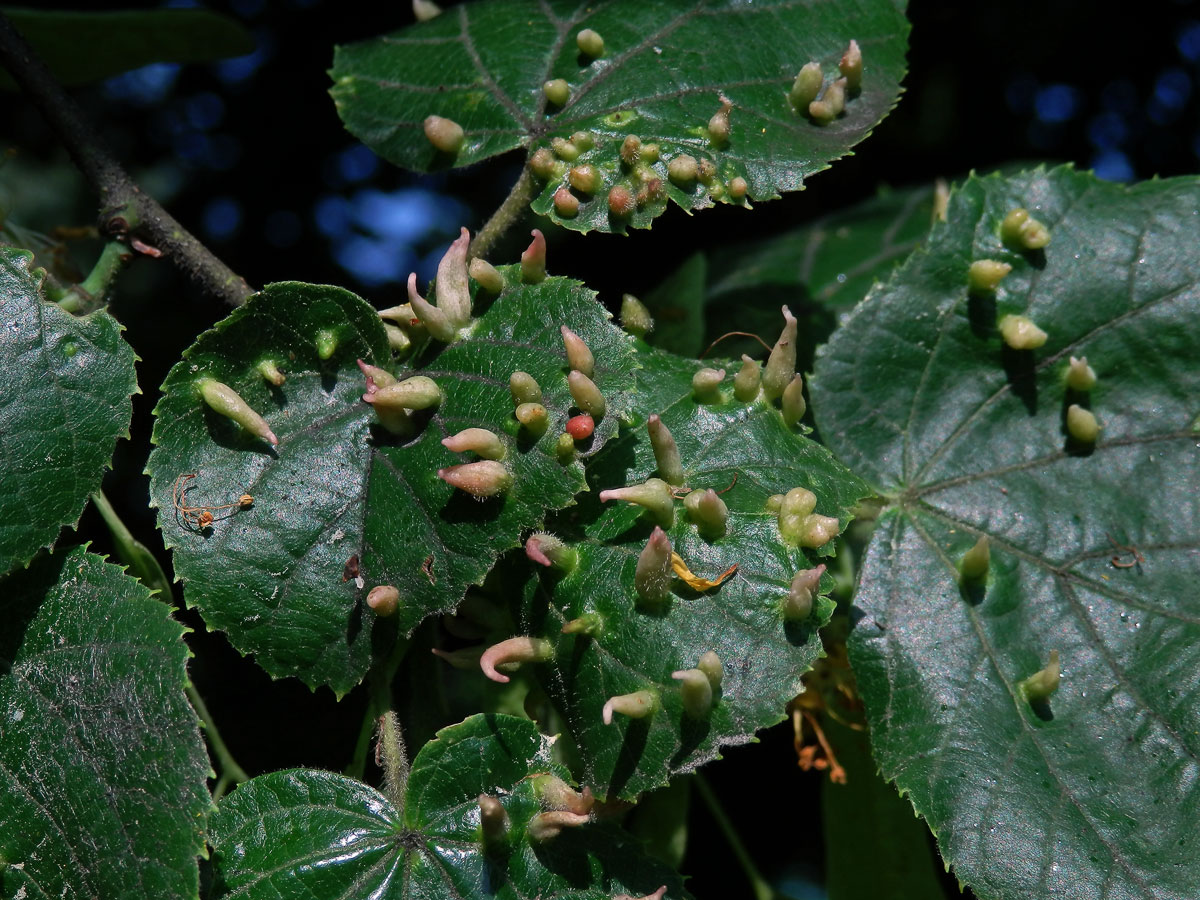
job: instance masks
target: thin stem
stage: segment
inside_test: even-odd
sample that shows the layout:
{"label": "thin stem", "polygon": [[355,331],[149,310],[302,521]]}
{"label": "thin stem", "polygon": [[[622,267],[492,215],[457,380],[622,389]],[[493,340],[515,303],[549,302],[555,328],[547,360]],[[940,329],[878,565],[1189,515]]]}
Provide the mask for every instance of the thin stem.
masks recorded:
{"label": "thin stem", "polygon": [[98,134],[85,119],[79,107],[58,83],[5,16],[0,13],[0,60],[59,136],[76,164],[99,194],[101,202],[101,232],[119,237],[135,234],[143,235],[147,241],[140,247],[136,237],[132,242],[135,248],[152,255],[164,254],[207,291],[233,305],[240,305],[253,292],[251,288],[149,196],[143,193],[103,145]]}
{"label": "thin stem", "polygon": [[773,900],[777,895],[773,888],[761,875],[732,823],[709,784],[702,774],[695,772],[693,784],[710,812],[742,868],[743,872],[752,885],[756,900]]}
{"label": "thin stem", "polygon": [[396,808],[399,818],[403,818],[409,769],[405,745],[399,721],[394,711],[390,709],[380,717],[379,736],[384,773],[384,793]]}
{"label": "thin stem", "polygon": [[[410,643],[408,639],[398,638],[392,651],[384,662],[372,668],[367,675],[368,701],[352,758],[344,771],[347,776],[360,780],[364,780],[368,755],[381,716],[390,711],[392,706],[391,684]],[[397,808],[402,808],[402,801]]]}
{"label": "thin stem", "polygon": [[534,185],[532,173],[526,165],[506,198],[484,226],[480,229],[470,247],[470,258],[486,257],[497,240],[517,221],[532,197]]}
{"label": "thin stem", "polygon": [[173,602],[173,592],[171,583],[152,552],[143,544],[134,537],[102,491],[98,490],[91,495],[92,503],[103,519],[112,537],[117,556],[123,563],[131,568],[138,579],[149,588],[159,592],[163,601],[169,603]]}
{"label": "thin stem", "polygon": [[230,783],[235,785],[248,781],[250,777],[234,758],[224,742],[216,725],[206,705],[192,683],[188,682],[185,686],[186,693],[204,727],[208,743],[217,759],[220,770],[220,777],[214,791],[214,800],[219,799],[228,788]]}

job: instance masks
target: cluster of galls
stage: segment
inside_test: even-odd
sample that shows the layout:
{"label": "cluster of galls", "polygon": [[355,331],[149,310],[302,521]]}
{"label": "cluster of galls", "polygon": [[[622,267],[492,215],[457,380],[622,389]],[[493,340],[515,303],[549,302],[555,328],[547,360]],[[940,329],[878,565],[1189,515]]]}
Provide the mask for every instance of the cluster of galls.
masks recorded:
{"label": "cluster of galls", "polygon": [[827,124],[843,114],[847,100],[856,96],[861,90],[863,63],[861,50],[856,40],[851,40],[838,63],[840,77],[825,85],[821,64],[812,60],[800,69],[788,94],[789,103],[796,112],[807,116],[815,123],[821,125]]}
{"label": "cluster of galls", "polygon": [[[1049,245],[1051,238],[1050,230],[1023,207],[1010,210],[999,224],[999,236],[1005,246],[1018,253],[1039,252]],[[1005,314],[998,320],[997,327],[1007,347],[1020,351],[1030,351],[1043,347],[1049,335],[1026,315]],[[967,275],[968,290],[972,297],[991,299],[1013,268],[1010,263],[993,259],[979,259],[970,264]],[[1100,426],[1096,416],[1085,406],[1079,403],[1070,403],[1066,412],[1067,433],[1072,440],[1083,446],[1092,446],[1098,438]],[[1085,358],[1071,357],[1065,376],[1066,387],[1083,401],[1096,383],[1096,375]]]}

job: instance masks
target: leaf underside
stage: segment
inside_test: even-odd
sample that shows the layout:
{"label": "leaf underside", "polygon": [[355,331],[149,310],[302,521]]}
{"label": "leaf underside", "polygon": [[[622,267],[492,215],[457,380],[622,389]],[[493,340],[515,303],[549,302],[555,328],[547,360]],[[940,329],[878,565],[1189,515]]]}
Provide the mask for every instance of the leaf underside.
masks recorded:
{"label": "leaf underside", "polygon": [[[848,521],[855,502],[870,491],[819,445],[785,426],[779,411],[760,399],[748,404],[735,400],[727,377],[723,402],[699,404],[692,397],[691,377],[701,364],[647,348],[642,351],[636,419],[588,467],[592,493],[558,516],[550,528],[577,549],[580,563],[566,576],[547,569],[527,592],[518,618],[525,633],[542,635],[558,645],[554,663],[534,667],[549,697],[560,708],[583,765],[582,780],[602,796],[632,797],[717,757],[720,747],[747,742],[756,731],[782,720],[786,703],[801,690],[800,678],[821,652],[816,628],[828,621],[834,603],[820,597],[809,620],[786,624],[779,609],[796,571],[817,565],[820,553],[782,544],[776,516],[765,509],[768,496],[806,486],[818,496],[817,512]],[[675,578],[672,597],[663,607],[649,610],[638,599],[633,572],[654,524],[624,501],[602,506],[594,499],[600,490],[641,482],[655,473],[656,464],[645,429],[645,418],[656,412],[673,433],[683,460],[688,487],[719,490],[731,511],[726,536],[711,541],[701,537],[679,500],[669,538],[693,574],[712,580],[734,564],[739,572],[715,590],[697,591]],[[725,675],[710,716],[696,720],[685,715],[673,671],[694,668],[702,654],[712,649],[721,658]],[[601,709],[610,696],[644,690],[658,693],[661,706],[654,714],[637,720],[615,715],[612,726],[602,724]],[[597,637],[561,634],[564,622],[592,613],[601,616],[605,630]]]}
{"label": "leaf underside", "polygon": [[[898,100],[909,25],[891,0],[866,0],[853,6],[829,1],[814,3],[666,2],[580,4],[559,0],[540,3],[493,0],[458,7],[395,34],[336,49],[331,92],[346,127],[380,155],[405,168],[428,171],[468,165],[516,148],[532,152],[580,132],[591,133],[594,145],[569,162],[564,157],[531,206],[570,230],[615,232],[648,227],[671,201],[689,211],[724,202],[773,199],[781,192],[802,189],[804,178],[825,168],[867,136]],[[863,48],[863,89],[848,100],[844,114],[824,127],[793,109],[787,95],[802,64],[821,62],[827,85],[838,74],[837,63],[852,38]],[[591,193],[574,192],[581,204],[576,216],[560,216],[552,200],[571,166],[587,164],[600,171],[604,186]],[[463,149],[452,155],[434,149],[421,127],[429,114],[454,120],[466,131]],[[709,182],[672,183],[667,176],[667,161],[682,153],[713,163],[716,172]],[[618,150],[628,134],[659,145],[662,154],[657,162],[622,163]],[[708,133],[708,121],[721,107],[723,97],[732,104],[729,139],[715,144]],[[597,60],[583,57],[576,44],[577,33],[588,27],[604,37],[605,55]],[[610,215],[608,194],[619,184],[641,200],[629,216]],[[542,85],[556,78],[568,82],[571,98],[560,108],[548,103]],[[750,187],[745,199],[731,199],[727,186],[737,176]]]}
{"label": "leaf underside", "polygon": [[0,723],[0,895],[7,897],[198,897],[199,881],[196,857],[203,849],[203,822],[211,801],[205,783],[209,768],[196,717],[183,694],[187,653],[182,628],[140,583],[81,547],[65,554],[40,554],[29,567],[0,580]]}
{"label": "leaf underside", "polygon": [[[517,900],[531,897],[598,900],[621,892],[639,897],[667,884],[669,900],[688,897],[677,874],[646,856],[636,842],[613,826],[591,823],[566,830],[540,845],[526,835],[531,817],[542,811],[529,776],[548,772],[566,780],[566,770],[551,760],[551,740],[540,735],[532,721],[501,715],[477,715],[441,731],[414,758],[403,815],[375,789],[336,773],[294,769],[255,778],[228,795],[213,819],[211,838],[218,881],[228,897],[273,898],[302,891],[308,896],[346,896]],[[510,821],[506,837],[485,849],[480,827],[478,797],[485,793],[499,799]]]}
{"label": "leaf underside", "polygon": [[53,544],[62,525],[77,522],[90,493],[98,489],[118,438],[127,435],[132,414],[131,395],[137,390],[133,350],[121,336],[122,327],[104,310],[79,319],[41,298],[41,273],[30,270],[32,254],[0,247],[0,357],[4,362],[4,376],[0,381],[0,517],[0,573],[28,562],[39,549]]}
{"label": "leaf underside", "polygon": [[[585,485],[581,463],[560,464],[553,449],[571,408],[560,324],[569,322],[591,347],[597,360],[596,382],[608,401],[608,414],[599,422],[590,449],[599,449],[628,405],[632,352],[629,339],[608,322],[608,315],[579,283],[555,277],[537,285],[519,285],[508,269],[512,283],[475,324],[469,336],[444,348],[418,371],[439,383],[445,398],[414,438],[402,439],[381,428],[371,407],[361,401],[365,381],[354,360],[390,367],[386,335],[376,313],[364,300],[337,288],[287,283],[270,286],[195,343],[165,381],[148,469],[166,543],[174,548],[176,573],[187,583],[187,601],[275,677],[294,675],[310,685],[327,684],[340,695],[359,682],[372,659],[431,613],[453,610],[470,585],[480,583],[501,552],[517,545],[523,532],[539,525],[547,509],[566,506]],[[479,501],[439,479],[437,470],[474,458],[447,450],[439,441],[467,427],[485,427],[502,436],[514,484],[505,495]],[[195,389],[204,375],[229,385],[266,418],[281,442],[275,450],[206,407]],[[551,426],[540,439],[531,438],[514,419],[508,376],[517,369],[531,373],[542,386]],[[210,529],[196,529],[173,505],[173,491],[190,482],[189,505],[231,505],[244,492],[254,496],[253,508],[220,511]],[[398,587],[401,605],[392,620],[381,620],[363,603],[369,590],[380,583]],[[287,381],[272,387],[254,368],[262,359],[276,360]],[[338,340],[332,358],[320,360],[315,339],[324,330]],[[362,588],[347,569],[356,557]]]}
{"label": "leaf underside", "polygon": [[[952,195],[948,224],[935,227],[927,246],[860,305],[818,358],[813,396],[818,425],[837,455],[891,499],[866,558],[856,603],[863,613],[850,645],[880,767],[934,828],[944,857],[983,899],[1063,895],[1142,899],[1190,895],[1200,881],[1200,839],[1194,826],[1200,806],[1200,612],[1195,585],[1200,577],[1200,517],[1193,501],[1200,468],[1194,425],[1200,393],[1200,265],[1194,251],[1200,238],[1200,181],[1174,178],[1123,188],[1062,167],[1010,177],[971,178]],[[1017,252],[1002,245],[998,222],[1020,205],[1049,227],[1052,239],[1044,251]],[[1040,350],[1013,351],[997,336],[996,317],[1027,313],[1050,337]],[[991,570],[982,588],[959,588],[956,566],[966,550],[985,534],[991,541]],[[1047,664],[1051,650],[1061,653],[1062,682],[1047,703],[1026,703],[1018,684]],[[968,263],[989,257],[1014,266],[994,295],[967,296]],[[1103,427],[1094,447],[1066,437],[1065,407],[1089,406]],[[1090,393],[1068,390],[1064,378],[1070,356],[1086,357],[1099,379]]]}

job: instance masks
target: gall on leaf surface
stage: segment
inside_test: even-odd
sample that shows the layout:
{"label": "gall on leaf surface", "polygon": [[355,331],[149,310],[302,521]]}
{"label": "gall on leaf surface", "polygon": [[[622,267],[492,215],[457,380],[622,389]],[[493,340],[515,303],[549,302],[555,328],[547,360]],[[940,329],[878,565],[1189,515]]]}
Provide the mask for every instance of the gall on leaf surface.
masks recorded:
{"label": "gall on leaf surface", "polygon": [[[212,821],[213,866],[229,896],[268,900],[300,891],[311,897],[358,896],[519,900],[531,897],[598,900],[622,893],[642,897],[667,884],[666,900],[688,899],[680,875],[645,854],[632,837],[610,824],[592,822],[564,830],[558,836],[537,844],[527,836],[531,818],[543,811],[531,778],[545,773],[569,781],[569,772],[551,759],[552,740],[541,735],[531,721],[510,716],[478,714],[442,730],[418,752],[412,764],[403,812],[376,789],[338,773],[300,769],[273,773],[250,780],[225,797]],[[498,799],[509,823],[504,837],[484,843],[478,800],[482,793]]]}
{"label": "gall on leaf surface", "polygon": [[62,526],[77,522],[90,493],[98,489],[119,437],[127,436],[132,414],[131,396],[137,390],[134,351],[122,337],[120,324],[103,309],[78,318],[42,298],[42,271],[32,269],[33,256],[25,251],[0,247],[0,357],[5,375],[0,380],[0,557],[0,573],[27,563],[40,548],[53,545]]}
{"label": "gall on leaf surface", "polygon": [[[699,404],[692,399],[692,375],[704,364],[651,349],[641,352],[635,422],[608,444],[589,468],[590,493],[547,525],[578,552],[578,564],[568,573],[543,568],[526,588],[517,627],[556,643],[555,661],[532,666],[548,696],[561,711],[582,762],[582,779],[600,796],[629,798],[716,758],[721,747],[751,741],[755,732],[783,720],[787,702],[801,690],[801,677],[821,652],[817,629],[828,620],[835,606],[826,596],[814,601],[812,614],[804,622],[785,622],[781,608],[795,572],[816,566],[834,544],[809,551],[781,543],[777,515],[766,508],[767,497],[803,486],[817,494],[817,512],[849,522],[856,502],[871,491],[816,442],[785,426],[779,411],[760,400],[744,404],[733,399],[731,375],[724,380],[722,402]],[[707,540],[689,519],[682,498],[675,501],[675,522],[666,534],[692,575],[713,581],[735,564],[738,572],[714,589],[696,590],[674,574],[669,600],[656,606],[639,599],[635,579],[638,559],[656,523],[624,501],[597,502],[600,490],[645,482],[657,470],[645,423],[654,412],[669,427],[680,453],[687,488],[719,490],[730,511],[724,537]],[[694,668],[707,651],[715,651],[723,665],[723,680],[708,718],[686,717],[676,671]],[[659,694],[659,709],[642,719],[615,715],[610,726],[601,720],[607,698],[645,690]],[[564,623],[593,614],[603,623],[599,636],[561,633]],[[834,582],[826,574],[822,589],[827,592]]]}
{"label": "gall on leaf surface", "polygon": [[[905,68],[908,24],[894,0],[867,0],[861,3],[725,2],[678,3],[671,0],[585,4],[556,0],[541,3],[492,0],[458,6],[433,19],[396,33],[336,49],[331,92],[347,129],[381,156],[402,167],[423,172],[468,165],[511,150],[553,153],[553,142],[587,131],[593,144],[565,154],[549,177],[539,179],[533,210],[572,230],[609,232],[648,227],[672,202],[689,211],[721,203],[765,200],[802,188],[805,178],[822,170],[866,137],[897,101]],[[862,47],[865,68],[861,92],[849,97],[844,114],[823,127],[792,108],[787,95],[801,66],[816,59],[830,84],[851,38]],[[575,194],[581,205],[566,217],[554,206],[555,191],[570,186],[569,169],[592,165],[603,181],[598,191]],[[431,114],[452,120],[462,126],[466,138],[457,153],[438,152],[424,133],[423,122]],[[713,166],[712,178],[677,184],[668,178],[669,161],[685,155]],[[620,147],[630,134],[659,147],[658,160],[622,161]],[[578,31],[591,28],[604,38],[605,54],[595,59],[580,53],[575,41]],[[730,102],[728,139],[714,142],[708,124],[726,99]],[[543,84],[558,79],[567,81],[570,97],[560,106],[548,102]],[[613,187],[624,188],[638,201],[633,209],[609,201]],[[729,189],[735,178],[744,178],[749,191],[734,200]]]}
{"label": "gall on leaf surface", "polygon": [[[560,463],[554,445],[572,411],[559,323],[569,322],[596,354],[596,381],[610,406],[584,453],[600,449],[628,408],[633,362],[632,341],[612,324],[592,293],[573,280],[550,278],[538,285],[520,285],[514,268],[505,268],[509,285],[460,341],[423,355],[424,367],[396,370],[400,379],[419,373],[438,384],[444,397],[410,439],[383,430],[371,406],[361,400],[365,381],[355,360],[390,368],[390,353],[382,324],[370,304],[342,289],[293,283],[272,284],[195,342],[165,380],[148,468],[159,519],[188,603],[199,609],[209,627],[227,632],[233,645],[277,677],[293,675],[311,686],[325,684],[341,695],[358,683],[375,654],[385,652],[396,634],[408,634],[428,614],[453,610],[470,584],[480,584],[500,553],[519,544],[522,533],[539,525],[547,509],[566,506],[585,485],[581,461]],[[438,470],[472,460],[473,454],[451,452],[440,441],[471,426],[494,431],[508,447],[504,462],[513,484],[501,495],[479,501],[438,478]],[[275,449],[203,405],[195,386],[206,375],[230,386],[265,418],[280,441]],[[522,430],[514,417],[508,377],[515,369],[531,373],[542,387],[550,425],[539,439]],[[246,492],[254,497],[253,507],[220,513],[209,529],[196,529],[175,511],[171,495],[179,477],[195,472],[189,504],[228,504]],[[364,605],[369,590],[379,584],[392,584],[401,592],[396,615],[381,621]],[[276,360],[287,381],[274,387],[255,368],[264,357]],[[342,577],[355,554],[364,584]],[[333,355],[321,359],[316,336],[334,340]]]}
{"label": "gall on leaf surface", "polygon": [[[1193,824],[1200,804],[1200,594],[1199,442],[1193,428],[1200,395],[1200,259],[1200,182],[1190,177],[1122,187],[1064,167],[1004,177],[973,177],[953,192],[946,224],[935,226],[928,243],[859,306],[818,357],[811,393],[818,426],[836,454],[889,499],[864,562],[856,604],[862,613],[849,643],[879,765],[935,830],[943,857],[982,898],[1020,898],[1050,894],[1128,898],[1187,897],[1200,881],[1200,838]],[[1039,251],[1011,250],[1000,238],[1000,222],[1016,207],[1026,208],[1050,229],[1050,244]],[[1003,315],[1027,315],[1049,334],[1043,347],[1018,353],[1005,346],[996,325]],[[1061,683],[1044,703],[1030,704],[1018,685],[1046,666],[1053,650],[1061,656]],[[968,294],[967,270],[977,258],[1009,262],[1013,269],[991,294]],[[1072,402],[1087,405],[1103,426],[1093,446],[1069,440],[1065,415]],[[986,580],[959,588],[958,562],[982,535],[990,540]],[[1098,379],[1087,393],[1067,389],[1070,357],[1086,356]],[[1142,561],[1114,544],[1138,547]]]}
{"label": "gall on leaf surface", "polygon": [[29,566],[0,580],[0,750],[0,861],[0,892],[6,897],[199,897],[197,857],[204,849],[203,829],[211,799],[205,783],[210,769],[197,717],[184,695],[188,650],[182,639],[185,629],[171,617],[169,608],[118,567],[79,547],[65,553],[39,554]]}

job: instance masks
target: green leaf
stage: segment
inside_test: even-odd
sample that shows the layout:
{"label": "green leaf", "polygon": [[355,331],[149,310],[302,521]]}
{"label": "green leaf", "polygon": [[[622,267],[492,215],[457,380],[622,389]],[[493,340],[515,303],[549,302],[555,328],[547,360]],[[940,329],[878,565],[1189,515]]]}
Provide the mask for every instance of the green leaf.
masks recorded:
{"label": "green leaf", "polygon": [[[836,453],[890,500],[864,563],[857,602],[863,614],[850,644],[880,766],[936,831],[943,855],[982,898],[1023,898],[1057,891],[1076,896],[1141,897],[1186,896],[1200,880],[1200,837],[1195,830],[1200,714],[1193,699],[1200,685],[1200,612],[1195,585],[1200,575],[1200,523],[1193,498],[1200,473],[1193,422],[1200,402],[1200,305],[1197,295],[1200,182],[1173,178],[1124,188],[1063,167],[1010,177],[971,178],[951,198],[948,225],[935,227],[928,245],[861,304],[819,357],[812,393],[819,427]],[[1016,252],[1002,245],[998,224],[1015,207],[1025,207],[1051,231],[1045,251]],[[1050,337],[1039,350],[1011,351],[996,334],[996,315],[1028,314]],[[967,265],[987,257],[1014,266],[993,296],[967,297]],[[1046,703],[1027,703],[1019,684],[1043,668],[1053,650],[1061,654],[1062,686]],[[959,588],[957,562],[981,535],[992,542],[987,584]],[[1065,405],[1089,405],[1104,429],[1092,448],[1064,437]],[[1063,381],[1069,356],[1085,356],[1100,378],[1091,392],[1070,391]],[[1139,546],[1145,561],[1125,569],[1111,563],[1133,560],[1110,541]]]}
{"label": "green leaf", "polygon": [[654,327],[650,340],[657,349],[688,357],[697,357],[704,349],[704,312],[707,265],[706,257],[701,253],[695,253],[641,299],[654,318]]}
{"label": "green leaf", "polygon": [[[848,522],[853,506],[868,490],[821,446],[785,427],[779,412],[762,401],[738,403],[727,388],[725,402],[701,405],[692,400],[691,380],[700,363],[647,349],[638,374],[637,426],[627,429],[588,467],[593,493],[558,518],[552,530],[574,543],[579,562],[573,571],[543,570],[539,586],[528,592],[520,620],[526,634],[537,634],[557,643],[554,663],[535,666],[547,694],[562,710],[583,764],[582,780],[603,796],[632,797],[717,757],[721,747],[750,741],[756,731],[784,719],[786,703],[801,690],[800,678],[821,652],[817,628],[828,620],[835,604],[821,597],[807,622],[785,622],[780,607],[796,571],[816,566],[820,555],[781,543],[776,515],[765,508],[768,496],[798,487],[810,488],[818,498],[817,512]],[[657,412],[677,440],[689,488],[724,490],[730,516],[726,536],[712,541],[702,538],[678,502],[674,525],[667,533],[675,550],[695,575],[713,580],[732,565],[740,566],[736,575],[714,590],[696,591],[675,579],[672,596],[661,610],[649,611],[639,602],[634,578],[637,561],[653,526],[622,500],[599,507],[593,496],[600,490],[645,481],[657,468],[643,422]],[[685,715],[675,671],[693,668],[706,651],[715,651],[723,664],[723,681],[710,715],[700,720]],[[602,724],[602,710],[608,697],[646,690],[659,694],[659,709],[643,719],[615,715],[612,726]],[[593,613],[604,622],[598,637],[560,633],[565,622]],[[832,586],[832,576],[823,576],[824,590]]]}
{"label": "green leaf", "polygon": [[[599,449],[628,407],[633,367],[631,340],[613,326],[592,293],[573,281],[553,277],[538,285],[516,285],[515,270],[507,269],[512,284],[474,325],[470,336],[446,347],[419,371],[439,383],[445,399],[418,436],[405,441],[380,427],[370,406],[360,401],[365,384],[355,359],[386,367],[391,359],[383,327],[373,308],[346,290],[293,283],[272,284],[195,343],[165,381],[154,434],[157,446],[148,465],[165,541],[174,548],[176,573],[187,582],[186,600],[275,677],[295,675],[311,686],[325,683],[340,695],[360,681],[375,651],[385,652],[397,631],[407,635],[428,614],[454,609],[470,585],[480,583],[501,552],[517,545],[522,532],[539,525],[547,509],[566,506],[585,485],[581,463],[560,464],[553,450],[571,407],[559,323],[568,323],[589,344],[596,357],[596,381],[608,402],[608,414],[598,423],[591,450]],[[468,459],[443,447],[440,439],[468,427],[484,427],[501,435],[514,485],[507,493],[481,502],[439,479],[438,470]],[[205,406],[198,394],[197,381],[206,375],[230,386],[267,419],[280,441],[276,450]],[[540,441],[527,437],[515,419],[507,377],[518,368],[533,375],[542,385],[551,425]],[[244,491],[254,496],[253,508],[218,511],[211,528],[198,529],[172,506],[176,485],[191,484],[190,506],[233,504]],[[402,595],[393,621],[381,622],[363,603],[371,586],[393,584]],[[274,388],[255,369],[262,359],[276,360],[287,381]],[[332,358],[319,359],[317,335],[332,331],[338,344]],[[343,577],[350,557],[358,557],[363,586]]]}
{"label": "green leaf", "polygon": [[119,437],[127,436],[132,413],[130,397],[137,390],[133,350],[121,336],[122,327],[104,310],[78,319],[41,298],[43,271],[30,269],[31,253],[0,247],[0,358],[5,374],[0,381],[0,497],[0,573],[29,561],[38,549],[53,544],[62,525],[76,523],[91,492],[98,489]]}
{"label": "green leaf", "polygon": [[[613,826],[593,822],[565,830],[556,837],[537,844],[526,834],[531,818],[542,810],[530,776],[549,773],[568,780],[566,769],[551,761],[551,740],[540,735],[532,722],[509,716],[477,715],[441,731],[413,760],[403,811],[370,786],[334,773],[295,769],[254,778],[225,798],[212,823],[214,867],[227,896],[270,899],[301,892],[310,897],[354,896],[515,900],[534,897],[590,900],[620,892],[641,896],[668,884],[667,898],[686,898],[679,875],[644,855],[636,843]],[[481,831],[478,797],[485,793],[500,800],[510,824],[504,837],[485,848]]]}
{"label": "green leaf", "polygon": [[[202,9],[129,10],[100,12],[6,8],[4,13],[49,68],[59,82],[69,87],[83,85],[154,63],[181,63],[204,62],[251,53],[255,47],[254,38],[246,28],[232,18]],[[15,90],[17,85],[6,71],[0,71],[0,89]]]}
{"label": "green leaf", "polygon": [[146,588],[97,556],[78,547],[66,554],[39,555],[28,569],[12,573],[0,581],[0,747],[0,895],[8,897],[198,897],[199,883],[196,856],[203,851],[203,821],[211,802],[205,784],[209,768],[196,716],[184,697],[187,652],[181,626],[171,618],[169,607],[151,598]]}
{"label": "green leaf", "polygon": [[[494,0],[461,6],[395,34],[336,49],[332,92],[346,127],[379,154],[405,168],[426,171],[470,164],[520,147],[531,153],[580,132],[591,133],[594,144],[569,165],[592,164],[602,175],[603,187],[592,194],[576,193],[582,204],[576,216],[565,219],[554,210],[553,195],[566,181],[566,162],[544,183],[532,209],[573,230],[624,231],[627,224],[644,229],[673,202],[689,211],[731,201],[727,186],[736,176],[746,179],[749,199],[766,200],[802,188],[805,177],[824,169],[865,137],[896,103],[904,70],[908,24],[891,0],[872,0],[852,6],[832,3],[800,4],[779,0],[751,5],[731,0],[683,5],[672,2],[578,4],[561,0],[542,3]],[[801,65],[820,61],[828,82],[851,38],[861,44],[864,62],[863,89],[846,103],[845,115],[824,127],[793,110],[787,95]],[[421,125],[430,114],[452,119],[466,131],[462,150],[452,155],[433,148]],[[709,186],[694,181],[679,187],[667,178],[667,161],[683,153],[715,165]],[[628,134],[661,146],[659,161],[624,166],[618,151]],[[609,215],[608,192],[617,184],[644,198],[628,220]],[[708,124],[725,97],[732,105],[729,140],[717,146],[709,137]],[[604,37],[605,56],[589,60],[576,47],[576,34],[588,27]],[[570,85],[570,99],[560,108],[548,105],[542,84],[560,78]]]}

